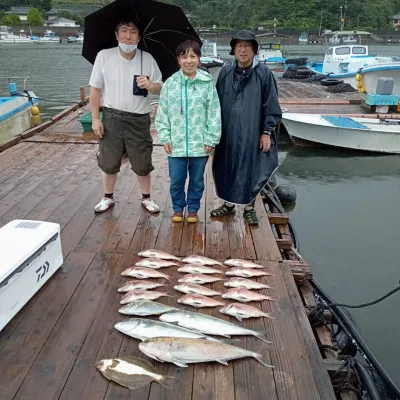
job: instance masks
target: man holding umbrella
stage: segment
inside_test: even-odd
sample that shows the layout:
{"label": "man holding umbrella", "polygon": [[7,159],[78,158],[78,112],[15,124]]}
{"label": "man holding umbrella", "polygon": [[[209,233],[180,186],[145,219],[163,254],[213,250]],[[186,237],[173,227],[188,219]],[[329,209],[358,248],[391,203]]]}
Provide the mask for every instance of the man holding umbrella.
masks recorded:
{"label": "man holding umbrella", "polygon": [[278,99],[276,83],[272,72],[266,67],[258,63],[256,55],[258,51],[258,43],[252,31],[240,31],[231,40],[231,55],[235,56],[234,64],[223,67],[219,75],[216,86],[221,105],[222,125],[222,135],[220,143],[216,146],[213,163],[213,171],[217,195],[225,202],[210,213],[213,217],[219,217],[230,214],[235,213],[235,205],[245,205],[244,217],[249,225],[258,225],[258,219],[254,207],[256,197],[265,186],[278,165],[275,130],[276,125],[280,122],[282,114]]}
{"label": "man holding umbrella", "polygon": [[[151,213],[159,213],[159,207],[152,201],[150,193],[151,183],[151,172],[154,168],[152,164],[152,139],[150,131],[150,114],[151,108],[148,93],[159,94],[161,89],[162,81],[162,75],[158,66],[152,55],[137,48],[141,37],[137,22],[128,19],[119,21],[115,28],[115,36],[119,46],[100,50],[96,57],[89,83],[90,87],[90,102],[92,113],[92,128],[94,132],[100,139],[98,159],[98,164],[103,173],[104,195],[101,200],[95,207],[95,212],[102,213],[114,205],[114,199],[113,195],[123,155],[126,154],[137,177],[142,193],[141,204]],[[100,119],[100,107],[103,111],[103,120]]]}

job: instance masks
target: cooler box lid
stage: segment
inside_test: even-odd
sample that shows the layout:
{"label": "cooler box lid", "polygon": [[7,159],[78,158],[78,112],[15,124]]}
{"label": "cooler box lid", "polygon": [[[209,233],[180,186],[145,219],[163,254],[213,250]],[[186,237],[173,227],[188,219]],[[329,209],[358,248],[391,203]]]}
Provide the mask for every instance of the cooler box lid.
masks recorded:
{"label": "cooler box lid", "polygon": [[54,237],[60,230],[59,224],[41,221],[21,220],[14,220],[0,228],[0,253],[2,259],[0,265],[0,283],[2,282],[20,266],[25,261]]}

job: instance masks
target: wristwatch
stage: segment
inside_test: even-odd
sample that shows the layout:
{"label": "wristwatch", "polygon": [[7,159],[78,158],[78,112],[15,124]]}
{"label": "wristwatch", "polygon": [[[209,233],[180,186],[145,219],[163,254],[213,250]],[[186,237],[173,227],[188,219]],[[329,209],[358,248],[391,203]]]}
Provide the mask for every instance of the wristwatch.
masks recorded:
{"label": "wristwatch", "polygon": [[271,131],[264,131],[263,134],[270,135],[271,135]]}

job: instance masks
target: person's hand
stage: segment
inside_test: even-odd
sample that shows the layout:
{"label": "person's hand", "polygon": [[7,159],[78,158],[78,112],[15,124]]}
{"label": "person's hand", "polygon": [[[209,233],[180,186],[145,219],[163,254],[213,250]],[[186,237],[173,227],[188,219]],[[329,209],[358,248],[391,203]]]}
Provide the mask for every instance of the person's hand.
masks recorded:
{"label": "person's hand", "polygon": [[96,136],[97,136],[100,138],[102,138],[104,133],[104,127],[102,122],[99,118],[95,118],[92,122],[92,129]]}
{"label": "person's hand", "polygon": [[172,153],[172,143],[169,143],[164,145],[164,149],[166,152],[166,153],[171,155]]}
{"label": "person's hand", "polygon": [[145,89],[149,90],[151,85],[151,84],[149,80],[146,76],[140,76],[137,78],[137,82],[138,86],[142,89]]}
{"label": "person's hand", "polygon": [[263,152],[267,152],[270,150],[271,144],[271,140],[270,135],[266,134],[263,134],[260,139],[260,150],[261,148]]}
{"label": "person's hand", "polygon": [[205,151],[207,154],[211,153],[214,149],[213,147],[206,145],[205,147]]}

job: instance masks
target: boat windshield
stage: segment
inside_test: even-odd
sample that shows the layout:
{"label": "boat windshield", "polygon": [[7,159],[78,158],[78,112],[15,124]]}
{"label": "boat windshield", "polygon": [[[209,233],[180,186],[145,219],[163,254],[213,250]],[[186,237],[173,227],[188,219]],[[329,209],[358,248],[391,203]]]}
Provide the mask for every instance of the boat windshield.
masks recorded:
{"label": "boat windshield", "polygon": [[352,53],[355,54],[366,54],[366,48],[364,47],[353,47],[352,49]]}
{"label": "boat windshield", "polygon": [[338,55],[345,55],[350,54],[350,47],[340,47],[336,49],[335,50],[335,54]]}

